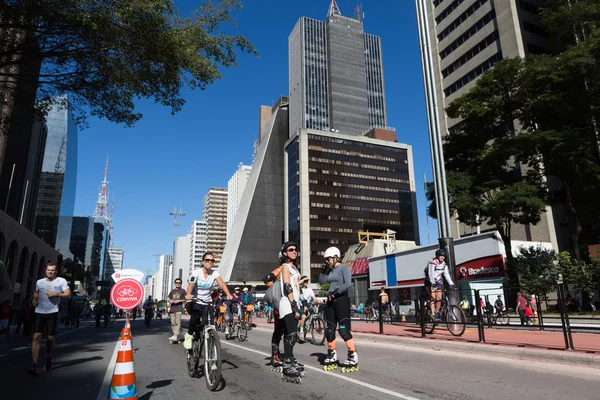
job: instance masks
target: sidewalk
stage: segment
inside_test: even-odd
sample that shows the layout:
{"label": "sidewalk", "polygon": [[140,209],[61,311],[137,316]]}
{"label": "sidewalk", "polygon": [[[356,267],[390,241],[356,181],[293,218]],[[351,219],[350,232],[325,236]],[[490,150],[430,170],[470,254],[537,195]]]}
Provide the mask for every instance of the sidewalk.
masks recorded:
{"label": "sidewalk", "polygon": [[[485,328],[485,343],[480,344],[513,346],[549,350],[565,350],[564,336],[562,331],[517,330],[508,328],[496,329]],[[448,331],[445,324],[441,324],[431,335],[427,335],[425,339],[431,339],[469,343],[479,343],[477,328],[468,326],[463,335],[459,337],[452,336]],[[575,350],[574,353],[596,353],[600,356],[600,335],[583,333],[572,333]],[[413,322],[406,323],[384,324],[383,330],[384,335],[402,337],[417,338],[421,339],[421,328]],[[352,332],[379,334],[379,322],[372,323],[352,321]]]}

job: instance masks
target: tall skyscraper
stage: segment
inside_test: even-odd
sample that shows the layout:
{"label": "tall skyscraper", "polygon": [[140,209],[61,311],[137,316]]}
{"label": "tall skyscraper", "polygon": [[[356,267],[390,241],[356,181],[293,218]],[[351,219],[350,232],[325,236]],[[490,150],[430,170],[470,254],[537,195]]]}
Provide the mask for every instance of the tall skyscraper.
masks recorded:
{"label": "tall skyscraper", "polygon": [[123,248],[109,247],[107,251],[106,265],[103,280],[110,280],[113,273],[119,271],[123,269],[124,250]]}
{"label": "tall skyscraper", "polygon": [[49,112],[46,118],[47,136],[37,199],[34,233],[52,246],[56,246],[57,233],[60,216],[73,217],[76,193],[77,167],[77,125],[68,104],[67,97],[59,98],[60,103],[55,105]]}
{"label": "tall skyscraper", "polygon": [[174,246],[174,273],[173,271],[174,278],[176,277],[181,278],[183,282],[187,282],[190,272],[190,252],[192,237],[192,233],[188,233],[184,236],[176,238]]}
{"label": "tall skyscraper", "polygon": [[[473,88],[480,76],[490,69],[497,62],[505,58],[523,57],[548,51],[547,35],[543,27],[538,13],[545,0],[465,0],[461,1],[419,0],[417,4],[417,13],[424,16],[421,29],[427,30],[431,46],[429,55],[432,59],[433,69],[432,73],[437,100],[437,108],[441,134],[446,135],[460,129],[460,120],[449,118],[444,111],[455,100]],[[568,226],[569,220],[558,207],[548,206],[538,225],[526,225],[512,224],[512,236],[514,240],[532,240],[552,243],[557,248],[565,248],[557,243],[569,243],[568,233],[563,227]],[[459,237],[475,234],[478,229],[454,220],[451,226],[453,237]],[[493,229],[484,224],[481,229]]]}
{"label": "tall skyscraper", "polygon": [[364,33],[362,21],[341,15],[334,0],[325,22],[303,17],[299,19],[289,38],[289,93],[290,115],[290,136],[304,128],[360,134],[364,133],[374,127],[386,127],[387,121],[384,86],[381,41],[379,37]]}
{"label": "tall skyscraper", "polygon": [[172,289],[173,273],[174,264],[173,263],[173,255],[163,255],[165,254],[159,256],[159,264],[158,269],[154,275],[155,281],[154,280],[155,290],[155,300],[166,300],[171,289]]}
{"label": "tall skyscraper", "polygon": [[204,199],[204,205],[203,216],[207,224],[207,251],[213,252],[215,257],[215,267],[219,266],[224,247],[225,247],[227,232],[227,214],[228,194],[226,188],[210,188]]}
{"label": "tall skyscraper", "polygon": [[227,236],[228,238],[233,225],[236,214],[240,204],[241,198],[249,178],[252,167],[244,165],[240,163],[236,171],[229,181],[228,183],[227,220]]}
{"label": "tall skyscraper", "polygon": [[202,267],[202,256],[207,250],[207,222],[204,220],[197,220],[193,221],[190,234],[191,234],[189,253],[189,266],[188,277],[190,276],[194,269]]}

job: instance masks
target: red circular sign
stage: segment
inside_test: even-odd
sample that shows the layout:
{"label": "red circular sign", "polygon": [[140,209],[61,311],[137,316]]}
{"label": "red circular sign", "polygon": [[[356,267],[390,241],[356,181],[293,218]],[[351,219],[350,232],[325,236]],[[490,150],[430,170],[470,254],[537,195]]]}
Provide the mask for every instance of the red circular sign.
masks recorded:
{"label": "red circular sign", "polygon": [[134,279],[128,279],[130,278],[121,280],[114,285],[113,286],[110,293],[110,298],[113,305],[118,308],[129,311],[139,305],[143,301],[144,289],[140,282]]}

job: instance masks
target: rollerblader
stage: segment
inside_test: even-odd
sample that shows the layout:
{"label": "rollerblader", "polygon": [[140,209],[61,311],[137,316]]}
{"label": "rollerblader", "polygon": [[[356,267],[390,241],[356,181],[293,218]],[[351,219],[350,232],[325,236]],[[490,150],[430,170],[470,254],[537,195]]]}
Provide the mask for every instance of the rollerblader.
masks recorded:
{"label": "rollerblader", "polygon": [[[325,263],[319,278],[319,284],[330,283],[325,313],[326,317],[326,325],[325,334],[328,344],[328,354],[323,363],[323,369],[327,371],[335,370],[339,364],[342,368],[342,373],[358,371],[358,359],[352,334],[350,328],[350,301],[348,295],[348,291],[351,286],[351,279],[350,268],[341,262],[341,254],[338,248],[334,247],[330,247],[324,252]],[[339,334],[345,342],[348,350],[348,359],[342,362],[338,361],[335,338],[336,334],[336,329],[339,324]]]}

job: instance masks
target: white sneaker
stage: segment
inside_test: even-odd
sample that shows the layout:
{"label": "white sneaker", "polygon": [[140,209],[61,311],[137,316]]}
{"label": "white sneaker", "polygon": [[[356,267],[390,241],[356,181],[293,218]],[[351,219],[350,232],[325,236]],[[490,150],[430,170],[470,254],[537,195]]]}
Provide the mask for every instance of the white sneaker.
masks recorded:
{"label": "white sneaker", "polygon": [[189,350],[192,348],[193,336],[186,333],[185,336],[183,344],[183,347],[188,350]]}
{"label": "white sneaker", "polygon": [[173,341],[177,341],[179,339],[174,335],[170,337],[169,340]]}
{"label": "white sneaker", "polygon": [[225,335],[229,335],[229,328],[227,327],[225,331]]}

